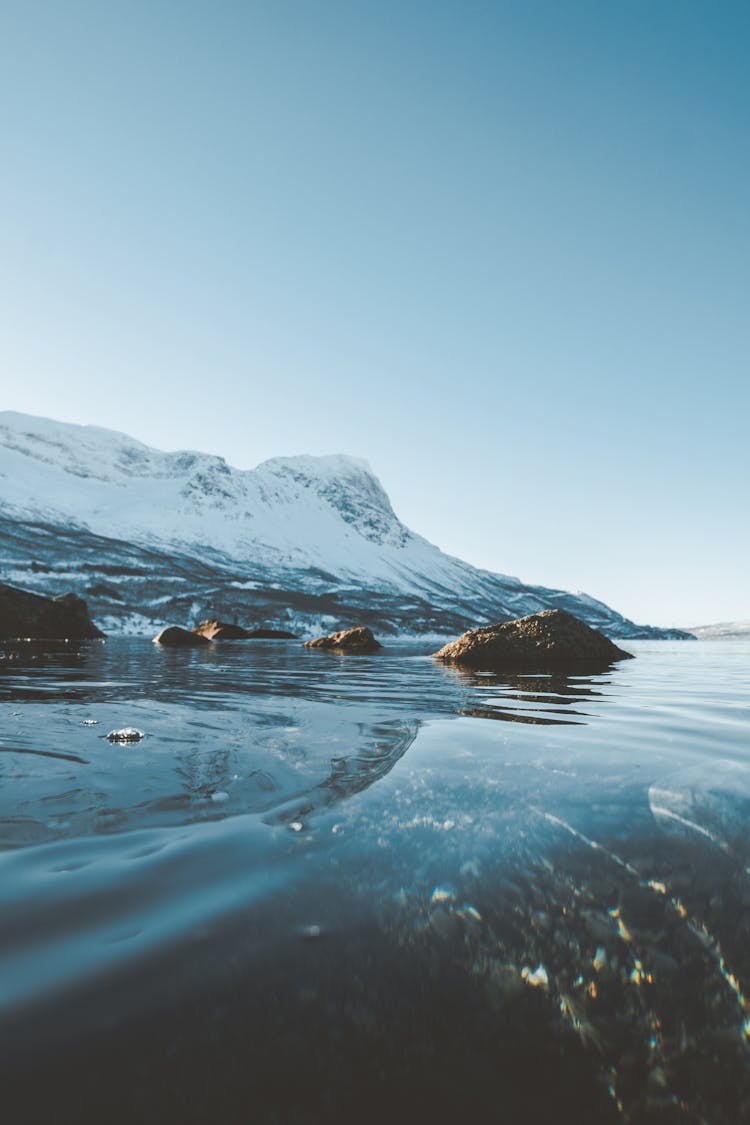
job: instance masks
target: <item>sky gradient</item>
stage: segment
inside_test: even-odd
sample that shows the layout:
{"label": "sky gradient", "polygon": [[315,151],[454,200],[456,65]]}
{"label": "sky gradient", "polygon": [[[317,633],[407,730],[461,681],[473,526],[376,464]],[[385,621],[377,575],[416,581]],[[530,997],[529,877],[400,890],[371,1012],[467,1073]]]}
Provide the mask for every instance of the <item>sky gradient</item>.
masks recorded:
{"label": "sky gradient", "polygon": [[719,0],[478,3],[465,0],[229,3],[0,2],[0,365],[3,408],[113,427],[162,448],[218,452],[240,468],[280,454],[345,452],[369,459],[403,521],[454,555],[531,582],[584,590],[640,622],[687,625],[750,617],[750,470],[748,358],[750,340],[750,5]]}

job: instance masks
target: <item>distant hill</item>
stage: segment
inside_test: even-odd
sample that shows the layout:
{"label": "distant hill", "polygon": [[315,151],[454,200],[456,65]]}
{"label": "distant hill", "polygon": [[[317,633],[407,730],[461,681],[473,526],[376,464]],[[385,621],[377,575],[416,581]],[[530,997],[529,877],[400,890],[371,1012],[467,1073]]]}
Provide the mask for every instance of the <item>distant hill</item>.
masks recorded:
{"label": "distant hill", "polygon": [[703,640],[738,639],[750,639],[750,620],[729,622],[693,627],[689,631],[697,638]]}

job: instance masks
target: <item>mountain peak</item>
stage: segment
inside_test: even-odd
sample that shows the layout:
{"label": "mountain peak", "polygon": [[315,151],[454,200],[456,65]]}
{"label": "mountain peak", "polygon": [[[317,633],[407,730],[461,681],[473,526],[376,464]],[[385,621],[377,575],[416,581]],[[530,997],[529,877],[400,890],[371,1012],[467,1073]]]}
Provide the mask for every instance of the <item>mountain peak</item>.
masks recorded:
{"label": "mountain peak", "polygon": [[278,457],[263,462],[256,471],[262,477],[267,475],[286,483],[300,495],[306,491],[325,501],[343,521],[372,543],[400,547],[405,544],[410,534],[395,515],[386,492],[366,461],[350,456],[341,454],[325,456],[310,456]]}
{"label": "mountain peak", "polygon": [[308,454],[277,456],[261,462],[257,467],[257,471],[282,472],[291,471],[317,478],[360,474],[374,476],[373,470],[367,461],[361,458],[345,454],[312,455]]}

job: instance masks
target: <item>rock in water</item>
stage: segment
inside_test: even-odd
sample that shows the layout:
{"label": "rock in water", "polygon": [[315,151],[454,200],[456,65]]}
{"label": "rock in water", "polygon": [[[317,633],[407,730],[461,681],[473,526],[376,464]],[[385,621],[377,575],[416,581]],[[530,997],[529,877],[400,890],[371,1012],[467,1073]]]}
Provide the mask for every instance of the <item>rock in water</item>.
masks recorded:
{"label": "rock in water", "polygon": [[542,612],[511,621],[469,631],[434,654],[437,659],[485,671],[548,670],[562,672],[591,672],[602,671],[615,661],[631,657],[602,634],[565,611],[556,609]]}
{"label": "rock in water", "polygon": [[193,632],[210,640],[270,639],[295,639],[296,635],[287,631],[258,628],[249,630],[237,624],[226,623],[215,620],[208,620],[203,622],[193,630]]}
{"label": "rock in water", "polygon": [[0,583],[0,639],[43,639],[82,640],[103,638],[104,634],[91,622],[85,601],[71,592],[52,598],[32,593]]}
{"label": "rock in water", "polygon": [[197,647],[204,646],[210,643],[206,637],[192,631],[184,629],[178,626],[168,626],[161,631],[154,639],[154,643],[167,647]]}
{"label": "rock in water", "polygon": [[331,649],[344,652],[365,654],[377,651],[382,647],[368,627],[358,627],[333,633],[327,636],[304,642],[304,647]]}
{"label": "rock in water", "polygon": [[222,622],[213,619],[201,622],[192,632],[209,640],[229,640],[246,639],[249,635],[247,630],[240,625]]}

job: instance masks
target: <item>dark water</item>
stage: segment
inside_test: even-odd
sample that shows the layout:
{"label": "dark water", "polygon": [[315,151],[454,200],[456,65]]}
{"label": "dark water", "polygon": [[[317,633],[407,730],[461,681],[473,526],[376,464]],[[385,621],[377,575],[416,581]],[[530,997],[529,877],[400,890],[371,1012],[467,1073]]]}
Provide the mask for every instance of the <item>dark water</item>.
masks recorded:
{"label": "dark water", "polygon": [[[464,675],[429,660],[424,648],[397,644],[376,657],[344,658],[285,642],[226,644],[195,652],[162,652],[144,640],[114,640],[75,648],[5,650],[0,669],[0,1055],[3,1121],[275,1122],[403,1121],[750,1122],[750,644],[631,643],[638,657],[594,678]],[[129,725],[145,732],[138,744],[111,744],[107,732]]]}

